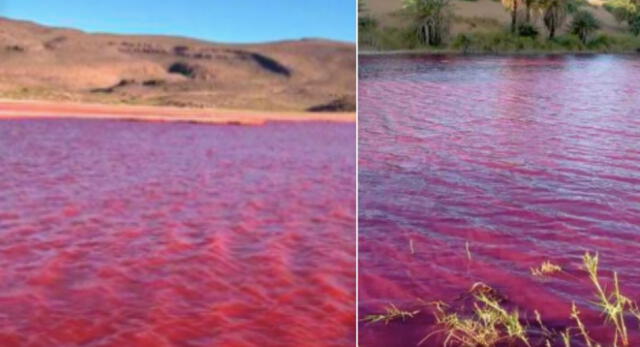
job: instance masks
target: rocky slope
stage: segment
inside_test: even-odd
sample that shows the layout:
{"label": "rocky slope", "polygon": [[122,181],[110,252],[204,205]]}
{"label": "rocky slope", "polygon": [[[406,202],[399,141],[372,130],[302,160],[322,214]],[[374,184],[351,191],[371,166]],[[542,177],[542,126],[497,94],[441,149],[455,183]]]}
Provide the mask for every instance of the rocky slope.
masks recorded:
{"label": "rocky slope", "polygon": [[0,18],[0,98],[35,99],[196,107],[268,110],[296,110],[342,111],[355,109],[355,44],[314,39],[257,44],[220,44],[179,37],[99,34],[93,34],[71,29],[46,27],[34,23]]}

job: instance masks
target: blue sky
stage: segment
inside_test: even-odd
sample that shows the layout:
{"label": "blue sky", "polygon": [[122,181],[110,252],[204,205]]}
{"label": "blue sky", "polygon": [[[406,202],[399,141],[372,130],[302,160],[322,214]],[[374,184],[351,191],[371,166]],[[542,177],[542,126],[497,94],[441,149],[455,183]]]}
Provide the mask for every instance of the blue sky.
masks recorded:
{"label": "blue sky", "polygon": [[309,37],[334,39],[344,41],[355,41],[355,0],[181,0],[0,0],[0,16],[35,21],[46,25],[71,27],[93,32],[161,34],[193,37],[221,42],[258,42]]}

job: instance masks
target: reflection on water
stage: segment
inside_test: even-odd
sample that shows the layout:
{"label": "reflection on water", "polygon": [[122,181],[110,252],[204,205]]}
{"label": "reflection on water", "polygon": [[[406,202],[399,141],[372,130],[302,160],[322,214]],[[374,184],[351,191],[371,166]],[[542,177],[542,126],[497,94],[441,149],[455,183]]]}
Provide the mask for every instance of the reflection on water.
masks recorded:
{"label": "reflection on water", "polygon": [[0,121],[0,346],[252,346],[349,345],[354,338],[355,238],[355,125],[311,123],[305,124],[272,124],[260,127],[207,126],[188,124],[158,124],[100,121],[51,120],[47,121]]}
{"label": "reflection on water", "polygon": [[[631,56],[470,57],[391,56],[387,57],[362,57],[360,67],[359,208],[360,258],[359,283],[361,315],[377,312],[389,302],[404,307],[415,307],[417,299],[451,301],[480,280],[500,290],[528,314],[535,308],[556,328],[571,323],[568,318],[571,301],[576,299],[597,336],[607,335],[609,330],[593,326],[602,320],[591,301],[592,289],[579,267],[584,250],[600,251],[603,269],[620,271],[624,290],[640,300],[640,185],[640,60]],[[406,324],[361,325],[361,344],[367,346],[413,346],[428,333],[432,318],[425,314]],[[529,270],[548,258],[562,265],[567,271],[544,282],[532,277]],[[473,257],[469,262],[464,248],[467,241]]]}

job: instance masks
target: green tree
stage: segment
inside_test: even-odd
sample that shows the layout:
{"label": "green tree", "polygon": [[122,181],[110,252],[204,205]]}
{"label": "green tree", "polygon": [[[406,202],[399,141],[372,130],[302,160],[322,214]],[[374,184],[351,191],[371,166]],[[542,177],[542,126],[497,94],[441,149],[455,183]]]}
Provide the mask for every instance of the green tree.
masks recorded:
{"label": "green tree", "polygon": [[450,0],[404,0],[403,12],[411,18],[413,25],[417,31],[422,44],[434,46],[438,46],[442,44],[449,29],[451,15],[451,7]]}
{"label": "green tree", "polygon": [[598,21],[591,12],[582,10],[575,13],[571,25],[571,32],[579,37],[583,44],[586,44],[588,39],[591,34],[600,28],[600,25]]}

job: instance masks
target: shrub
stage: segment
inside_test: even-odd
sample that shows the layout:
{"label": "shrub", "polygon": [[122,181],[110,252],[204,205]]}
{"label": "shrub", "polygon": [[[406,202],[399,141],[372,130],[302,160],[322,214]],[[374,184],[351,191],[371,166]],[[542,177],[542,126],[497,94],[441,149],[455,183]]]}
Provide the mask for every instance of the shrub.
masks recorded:
{"label": "shrub", "polygon": [[522,23],[524,24],[520,24],[518,28],[518,32],[519,36],[526,37],[536,38],[538,36],[539,32],[537,28],[533,25],[529,23]]}
{"label": "shrub", "polygon": [[471,37],[467,34],[461,33],[456,36],[453,40],[451,44],[452,49],[460,50],[464,53],[467,53],[469,49],[473,42]]}
{"label": "shrub", "polygon": [[636,5],[630,0],[610,0],[604,4],[604,8],[613,15],[618,22],[622,22],[627,21],[634,16],[637,10]]}
{"label": "shrub", "polygon": [[608,51],[615,43],[612,37],[609,36],[605,34],[600,34],[602,35],[599,35],[588,43],[587,46],[590,50],[603,51]]}
{"label": "shrub", "polygon": [[583,50],[584,46],[578,37],[574,35],[571,34],[567,35],[562,35],[555,38],[551,41],[564,50],[574,51],[579,50]]}
{"label": "shrub", "polygon": [[192,66],[186,63],[182,62],[177,62],[173,64],[168,68],[168,72],[182,75],[186,77],[193,78],[195,73],[195,68]]}
{"label": "shrub", "polygon": [[583,44],[586,44],[588,39],[591,34],[600,28],[600,25],[598,21],[591,12],[582,10],[575,13],[573,20],[571,24],[571,32],[579,37]]}
{"label": "shrub", "polygon": [[629,20],[629,27],[631,32],[636,36],[640,35],[640,12],[633,17],[633,18]]}

